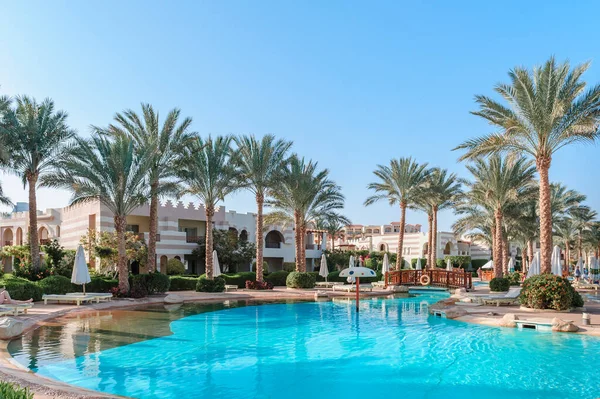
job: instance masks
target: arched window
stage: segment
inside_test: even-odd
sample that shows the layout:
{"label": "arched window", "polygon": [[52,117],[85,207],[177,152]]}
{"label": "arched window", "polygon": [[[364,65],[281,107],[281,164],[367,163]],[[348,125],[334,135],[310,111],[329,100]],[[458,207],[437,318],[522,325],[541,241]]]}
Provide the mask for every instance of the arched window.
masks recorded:
{"label": "arched window", "polygon": [[265,247],[268,248],[281,248],[281,244],[284,243],[284,237],[279,231],[273,230],[266,235],[265,240]]}
{"label": "arched window", "polygon": [[248,232],[246,230],[242,230],[239,237],[240,241],[244,241],[244,242],[248,241]]}

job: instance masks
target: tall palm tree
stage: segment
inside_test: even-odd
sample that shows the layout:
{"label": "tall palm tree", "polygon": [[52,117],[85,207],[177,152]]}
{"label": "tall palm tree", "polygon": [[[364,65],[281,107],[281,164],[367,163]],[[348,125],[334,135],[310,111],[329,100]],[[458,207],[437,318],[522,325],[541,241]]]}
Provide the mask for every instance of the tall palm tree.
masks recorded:
{"label": "tall palm tree", "polygon": [[174,179],[176,175],[176,161],[181,155],[183,146],[190,142],[193,135],[188,131],[193,120],[189,117],[184,119],[178,124],[181,111],[176,108],[170,111],[161,126],[158,114],[150,104],[141,103],[142,117],[138,116],[133,110],[127,110],[122,113],[116,113],[115,118],[116,124],[109,125],[108,129],[102,129],[108,134],[123,134],[132,137],[136,145],[136,150],[145,153],[152,154],[152,161],[148,173],[150,189],[150,213],[147,267],[150,272],[156,270],[156,245],[158,229],[158,214],[159,198],[163,196],[177,194],[179,190],[178,185]]}
{"label": "tall palm tree", "polygon": [[[8,154],[6,150],[6,145],[4,142],[5,138],[3,134],[0,134],[0,169],[6,167],[9,159]],[[2,124],[5,118],[5,113],[9,110],[10,104],[10,98],[7,96],[0,96],[0,124]],[[12,205],[10,199],[3,194],[2,187],[0,183],[0,204],[8,206]]]}
{"label": "tall palm tree", "polygon": [[341,192],[341,188],[329,179],[329,171],[326,169],[319,171],[317,162],[307,161],[293,154],[284,170],[282,178],[276,190],[272,191],[266,205],[277,209],[265,216],[265,222],[270,223],[281,223],[286,224],[293,223],[295,232],[296,271],[306,272],[305,237],[308,225],[321,218],[333,217],[344,206],[344,197]]}
{"label": "tall palm tree", "polygon": [[40,182],[42,186],[65,189],[72,192],[71,205],[97,200],[113,213],[115,230],[117,234],[118,250],[118,257],[117,266],[119,277],[119,291],[126,294],[129,290],[128,274],[125,234],[127,216],[136,208],[146,203],[149,198],[147,172],[153,161],[153,154],[136,151],[134,143],[130,137],[123,135],[111,137],[96,132],[89,141],[78,138],[77,143],[60,162],[56,172],[42,176]]}
{"label": "tall palm tree", "polygon": [[[331,251],[335,250],[335,241],[336,237],[340,236],[346,226],[351,224],[351,222],[348,218],[343,215],[333,212],[325,216],[319,217],[316,222],[316,228],[320,230],[324,230],[331,239]],[[324,243],[324,248],[326,247],[326,243]]]}
{"label": "tall palm tree", "polygon": [[424,189],[429,171],[426,164],[419,164],[410,157],[408,158],[392,159],[389,166],[378,165],[374,173],[379,181],[368,184],[368,189],[375,191],[375,194],[367,198],[364,204],[367,206],[384,199],[388,200],[390,205],[399,204],[401,213],[396,262],[396,269],[401,270],[405,223],[406,209],[418,203]]}
{"label": "tall palm tree", "polygon": [[477,157],[472,164],[468,164],[467,168],[473,177],[473,181],[466,184],[470,191],[471,199],[475,203],[486,203],[487,207],[494,211],[494,244],[493,248],[495,277],[502,277],[503,265],[502,249],[503,239],[503,216],[507,208],[519,200],[530,197],[535,191],[533,180],[535,173],[535,169],[532,162],[522,157],[515,157],[503,158],[498,155],[493,155],[486,159]]}
{"label": "tall palm tree", "polygon": [[558,219],[554,225],[554,230],[553,234],[557,239],[560,242],[564,245],[565,253],[564,251],[565,259],[565,267],[568,271],[571,257],[571,247],[576,243],[578,235],[577,225],[575,221],[570,217],[563,217],[565,218]]}
{"label": "tall palm tree", "polygon": [[10,155],[9,166],[8,170],[21,178],[24,186],[27,185],[29,190],[29,238],[32,266],[34,270],[39,270],[41,262],[37,226],[37,201],[36,190],[39,179],[48,173],[52,172],[55,163],[62,158],[62,154],[76,133],[67,125],[67,114],[62,111],[55,111],[54,101],[47,99],[38,104],[35,99],[25,96],[15,98],[16,107],[7,111],[4,117],[4,123],[0,124],[0,135],[4,137],[4,142],[7,151]]}
{"label": "tall palm tree", "polygon": [[287,154],[292,145],[291,141],[277,140],[273,135],[266,135],[260,140],[253,136],[243,136],[234,138],[237,145],[236,160],[242,186],[254,194],[257,206],[256,231],[256,281],[263,281],[263,228],[264,224],[263,211],[265,199],[270,190],[275,190],[281,176],[282,171],[287,161]]}
{"label": "tall palm tree", "polygon": [[461,184],[454,173],[449,174],[446,169],[437,168],[433,168],[428,175],[426,188],[424,192],[425,201],[430,204],[432,216],[432,225],[430,231],[430,246],[428,263],[434,268],[437,260],[437,221],[438,211],[446,209],[454,205],[456,199],[461,193]]}
{"label": "tall palm tree", "polygon": [[600,116],[600,85],[596,85],[584,93],[586,84],[580,79],[589,66],[589,62],[571,69],[568,61],[559,65],[552,56],[542,67],[536,67],[531,71],[521,67],[515,68],[509,72],[510,84],[499,84],[494,88],[508,104],[508,107],[486,96],[475,96],[480,109],[472,113],[483,118],[500,130],[496,132],[479,138],[469,140],[455,148],[468,150],[460,159],[470,159],[484,155],[503,152],[515,152],[527,154],[534,158],[540,179],[539,199],[540,207],[540,234],[541,272],[551,273],[552,233],[552,224],[550,200],[551,196],[549,173],[553,154],[562,147],[578,142],[589,143],[594,142],[598,137],[598,123]]}
{"label": "tall palm tree", "polygon": [[582,257],[583,240],[583,236],[589,229],[593,224],[594,220],[598,214],[586,206],[578,206],[570,211],[570,215],[575,223],[575,227],[577,231],[577,243],[578,257]]}
{"label": "tall palm tree", "polygon": [[213,139],[210,135],[206,140],[199,137],[195,138],[186,148],[186,152],[179,163],[178,174],[187,187],[183,192],[197,196],[205,206],[206,224],[206,255],[205,259],[206,275],[208,279],[213,279],[213,219],[218,203],[239,187],[238,176],[236,169],[231,159],[231,150],[232,136],[219,136]]}
{"label": "tall palm tree", "polygon": [[569,189],[565,186],[559,183],[551,183],[551,213],[553,221],[571,214],[573,210],[577,209],[586,199],[586,196],[580,193],[575,190]]}

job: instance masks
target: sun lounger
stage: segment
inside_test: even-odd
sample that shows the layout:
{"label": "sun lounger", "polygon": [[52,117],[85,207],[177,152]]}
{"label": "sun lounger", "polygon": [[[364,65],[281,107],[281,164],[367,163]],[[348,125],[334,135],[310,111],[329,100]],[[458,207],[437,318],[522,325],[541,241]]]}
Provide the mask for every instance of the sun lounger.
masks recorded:
{"label": "sun lounger", "polygon": [[572,284],[574,288],[583,289],[594,289],[597,291],[600,286],[599,284],[589,283],[590,282],[585,282],[579,281],[581,282],[575,282]]}
{"label": "sun lounger", "polygon": [[383,281],[377,281],[370,284],[375,288],[384,288],[385,286],[385,282]]}
{"label": "sun lounger", "polygon": [[325,288],[331,288],[336,285],[342,285],[345,283],[341,282],[316,282],[315,285],[316,287]]}
{"label": "sun lounger", "polygon": [[[356,285],[352,284],[353,285],[335,285],[332,287],[334,292],[335,291],[339,291],[354,292],[356,291]],[[360,290],[363,291],[372,291],[373,286],[370,284],[361,284],[360,286]]]}
{"label": "sun lounger", "polygon": [[111,301],[113,297],[113,293],[84,293],[86,294],[80,293],[68,293],[65,295],[74,296],[91,296],[96,298],[98,300],[95,302],[104,301]]}
{"label": "sun lounger", "polygon": [[4,309],[8,309],[9,311],[13,313],[14,316],[18,316],[20,312],[21,313],[27,314],[28,309],[32,308],[33,307],[33,303],[13,304],[0,304],[0,308]]}
{"label": "sun lounger", "polygon": [[42,299],[44,300],[44,304],[47,304],[48,300],[59,302],[64,302],[75,303],[79,306],[85,302],[93,302],[100,303],[100,297],[87,294],[84,295],[79,293],[77,294],[67,294],[63,295],[53,294],[43,295]]}
{"label": "sun lounger", "polygon": [[493,295],[481,297],[484,304],[496,304],[496,306],[514,304],[518,303],[521,290],[520,286],[517,288],[510,288],[506,294],[502,295]]}

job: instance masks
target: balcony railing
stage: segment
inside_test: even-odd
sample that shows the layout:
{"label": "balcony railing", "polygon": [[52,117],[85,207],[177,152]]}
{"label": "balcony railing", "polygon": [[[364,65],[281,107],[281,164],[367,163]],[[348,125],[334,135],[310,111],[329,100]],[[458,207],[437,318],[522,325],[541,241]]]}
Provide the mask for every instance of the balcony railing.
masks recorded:
{"label": "balcony railing", "polygon": [[40,244],[41,245],[49,245],[51,243],[51,239],[41,239],[39,240]]}
{"label": "balcony railing", "polygon": [[277,249],[281,248],[281,243],[279,242],[266,242],[265,244],[265,248],[275,248]]}
{"label": "balcony railing", "polygon": [[13,245],[13,241],[5,241],[4,244],[4,246],[11,246]]}
{"label": "balcony railing", "polygon": [[186,242],[189,243],[196,243],[200,242],[205,241],[205,237],[203,236],[186,236]]}
{"label": "balcony railing", "polygon": [[321,249],[321,245],[315,244],[306,244],[305,247],[305,249],[310,250],[319,250]]}

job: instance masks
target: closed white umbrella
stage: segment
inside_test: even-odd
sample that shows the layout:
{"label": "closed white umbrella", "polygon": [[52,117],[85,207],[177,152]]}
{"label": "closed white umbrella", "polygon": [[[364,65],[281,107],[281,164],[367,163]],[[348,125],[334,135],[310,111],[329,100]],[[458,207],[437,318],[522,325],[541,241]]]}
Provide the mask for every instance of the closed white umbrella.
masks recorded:
{"label": "closed white umbrella", "polygon": [[83,293],[85,293],[85,284],[90,283],[91,280],[85,257],[83,246],[79,245],[77,249],[75,260],[73,268],[71,282],[78,285],[83,285]]}
{"label": "closed white umbrella", "polygon": [[[349,269],[353,269],[355,266],[355,260],[353,255],[351,255],[349,261]],[[352,283],[356,282],[355,281],[355,277],[353,275],[353,273],[349,273],[351,274],[348,274],[347,282]]]}
{"label": "closed white umbrella", "polygon": [[416,270],[422,270],[421,261],[421,259],[419,258],[417,258],[416,266]]}
{"label": "closed white umbrella", "polygon": [[319,275],[325,278],[325,281],[327,281],[328,273],[328,268],[325,254],[322,254],[320,266]]}
{"label": "closed white umbrella", "polygon": [[540,252],[536,253],[532,261],[527,274],[527,278],[540,274],[540,264],[539,253]]}
{"label": "closed white umbrella", "polygon": [[559,276],[562,276],[562,270],[560,258],[561,254],[561,251],[559,246],[555,246],[552,253],[551,260],[551,268],[552,274]]}
{"label": "closed white umbrella", "polygon": [[383,259],[382,269],[382,273],[385,277],[385,273],[389,272],[390,268],[389,261],[387,253],[385,253]]}
{"label": "closed white umbrella", "polygon": [[514,270],[514,258],[510,257],[508,265],[508,271],[510,272],[514,272],[515,268]]}
{"label": "closed white umbrella", "polygon": [[213,277],[217,277],[221,275],[220,265],[219,264],[217,252],[216,250],[213,250]]}
{"label": "closed white umbrella", "polygon": [[448,271],[452,271],[453,269],[452,264],[449,258],[447,261],[447,263],[446,270]]}

